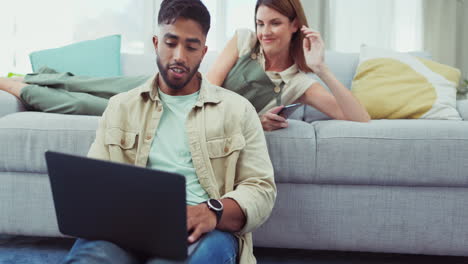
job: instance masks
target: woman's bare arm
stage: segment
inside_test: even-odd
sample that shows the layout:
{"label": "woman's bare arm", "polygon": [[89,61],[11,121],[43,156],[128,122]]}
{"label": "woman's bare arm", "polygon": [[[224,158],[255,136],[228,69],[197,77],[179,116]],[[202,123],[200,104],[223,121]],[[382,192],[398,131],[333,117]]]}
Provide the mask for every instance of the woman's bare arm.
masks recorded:
{"label": "woman's bare arm", "polygon": [[315,107],[326,114],[333,118],[347,120],[351,121],[366,122],[370,121],[370,117],[367,111],[352,94],[350,90],[345,87],[334,75],[324,62],[324,44],[319,32],[310,29],[304,26],[302,30],[305,36],[303,48],[307,64],[314,72],[328,87],[333,94],[328,93],[320,84],[315,84],[308,88],[308,89],[300,99],[303,102]]}
{"label": "woman's bare arm", "polygon": [[209,81],[213,84],[218,86],[222,85],[229,72],[237,61],[239,52],[237,46],[237,34],[235,34],[233,38],[229,40],[227,44],[214,63],[211,67],[206,76]]}

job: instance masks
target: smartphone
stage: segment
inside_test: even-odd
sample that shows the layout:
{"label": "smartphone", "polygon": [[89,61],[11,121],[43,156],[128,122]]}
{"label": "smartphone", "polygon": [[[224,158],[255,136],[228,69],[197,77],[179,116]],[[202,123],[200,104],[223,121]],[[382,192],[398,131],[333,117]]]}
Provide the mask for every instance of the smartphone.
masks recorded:
{"label": "smartphone", "polygon": [[295,103],[297,104],[292,104],[284,106],[277,114],[287,119],[294,111],[302,105],[301,103]]}

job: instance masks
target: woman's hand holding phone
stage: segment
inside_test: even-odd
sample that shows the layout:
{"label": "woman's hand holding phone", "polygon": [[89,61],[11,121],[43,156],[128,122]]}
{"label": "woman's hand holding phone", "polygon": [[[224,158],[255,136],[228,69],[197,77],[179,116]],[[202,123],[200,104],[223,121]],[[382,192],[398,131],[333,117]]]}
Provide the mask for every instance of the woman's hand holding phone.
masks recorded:
{"label": "woman's hand holding phone", "polygon": [[283,117],[278,115],[278,113],[285,107],[283,106],[280,106],[273,108],[261,116],[261,121],[264,131],[271,131],[279,129],[288,127],[288,121]]}
{"label": "woman's hand holding phone", "polygon": [[300,103],[294,103],[296,104],[292,104],[284,106],[277,114],[278,115],[283,117],[287,119],[295,110],[303,105]]}

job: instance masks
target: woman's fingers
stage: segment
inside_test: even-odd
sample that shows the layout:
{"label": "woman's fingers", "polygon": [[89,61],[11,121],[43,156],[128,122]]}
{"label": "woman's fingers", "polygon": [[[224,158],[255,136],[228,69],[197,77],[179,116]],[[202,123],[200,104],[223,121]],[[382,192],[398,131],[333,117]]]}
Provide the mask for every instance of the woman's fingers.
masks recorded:
{"label": "woman's fingers", "polygon": [[308,34],[307,36],[306,34],[304,39],[307,39],[311,44],[315,44],[318,43],[322,45],[324,45],[324,42],[320,35],[312,34]]}
{"label": "woman's fingers", "polygon": [[267,131],[271,131],[283,128],[287,128],[288,127],[288,123],[286,122],[277,122],[275,123],[268,123],[263,125],[264,130]]}
{"label": "woman's fingers", "polygon": [[311,50],[310,49],[310,42],[309,38],[304,38],[303,41],[303,48],[307,51]]}
{"label": "woman's fingers", "polygon": [[281,122],[285,122],[286,120],[285,118],[279,115],[271,113],[267,113],[266,116],[267,114],[267,118],[273,121]]}
{"label": "woman's fingers", "polygon": [[321,35],[317,33],[309,33],[304,35],[306,36],[304,37],[312,37],[321,38]]}
{"label": "woman's fingers", "polygon": [[316,30],[311,29],[304,26],[300,29],[302,30],[304,34],[311,33],[316,33],[320,34],[320,32]]}
{"label": "woman's fingers", "polygon": [[270,110],[262,116],[261,120],[262,126],[265,131],[272,131],[277,129],[284,128],[288,127],[288,123],[286,119],[283,117],[276,114],[283,108],[283,106],[279,106],[274,108]]}
{"label": "woman's fingers", "polygon": [[270,127],[274,129],[278,129],[280,128],[287,127],[287,120],[283,117],[276,114],[270,113],[268,113],[267,116],[268,122],[267,122]]}
{"label": "woman's fingers", "polygon": [[318,34],[313,33],[309,34],[308,34],[303,37],[313,40],[318,40],[322,41],[322,37]]}
{"label": "woman's fingers", "polygon": [[314,34],[321,35],[321,33],[317,31],[303,30],[303,33],[306,34]]}
{"label": "woman's fingers", "polygon": [[271,113],[276,114],[283,109],[284,106],[282,105],[280,106],[278,106],[271,109],[267,111],[267,113]]}
{"label": "woman's fingers", "polygon": [[321,33],[317,31],[308,29],[309,28],[304,27],[300,30],[302,30],[305,37],[306,38],[316,38],[321,39]]}

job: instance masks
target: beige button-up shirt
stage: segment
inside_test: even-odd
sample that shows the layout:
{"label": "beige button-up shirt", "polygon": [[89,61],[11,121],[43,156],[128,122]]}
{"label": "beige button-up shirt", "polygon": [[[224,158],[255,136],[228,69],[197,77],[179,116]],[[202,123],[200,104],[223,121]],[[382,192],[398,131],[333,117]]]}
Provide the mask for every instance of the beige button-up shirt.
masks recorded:
{"label": "beige button-up shirt", "polygon": [[[257,263],[253,254],[252,231],[258,227],[269,217],[276,198],[276,188],[273,176],[273,168],[269,157],[262,127],[254,107],[244,98],[237,94],[211,84],[202,77],[199,99],[187,116],[186,131],[193,162],[200,184],[212,199],[232,198],[240,205],[247,219],[246,223],[242,230],[235,235],[239,238],[239,263]],[[95,140],[87,156],[94,158],[146,167],[152,142],[164,109],[158,96],[157,75],[141,86],[129,91],[112,97],[100,121]]]}

